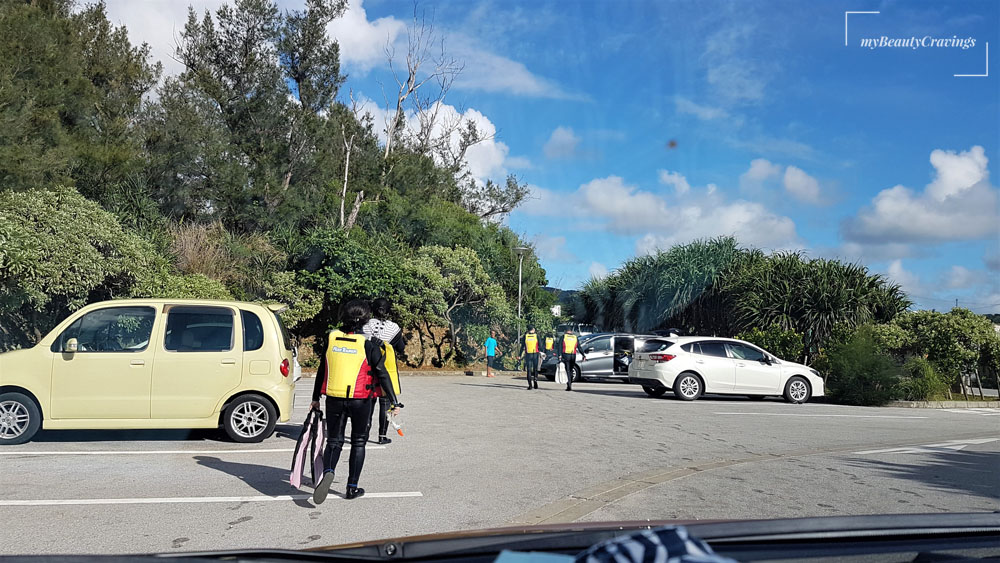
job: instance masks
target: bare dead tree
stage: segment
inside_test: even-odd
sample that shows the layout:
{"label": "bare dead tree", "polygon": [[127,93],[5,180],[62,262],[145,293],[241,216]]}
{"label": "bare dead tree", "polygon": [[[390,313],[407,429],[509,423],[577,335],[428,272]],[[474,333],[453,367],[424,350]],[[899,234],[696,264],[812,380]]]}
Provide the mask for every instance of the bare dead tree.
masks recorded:
{"label": "bare dead tree", "polygon": [[[459,61],[445,55],[443,39],[440,43],[440,54],[432,57],[430,48],[435,42],[433,21],[428,21],[426,14],[418,13],[415,5],[413,21],[407,32],[408,44],[405,75],[396,66],[394,60],[394,51],[390,46],[386,46],[385,51],[392,75],[397,85],[394,107],[390,107],[387,99],[387,108],[391,113],[386,124],[386,145],[383,158],[387,160],[394,144],[400,137],[405,126],[407,102],[411,96],[417,101],[416,110],[436,107],[436,102],[442,101],[456,78],[465,67]],[[439,87],[435,96],[420,100],[418,91],[431,80],[437,81]],[[421,73],[428,63],[433,65],[430,71]]]}
{"label": "bare dead tree", "polygon": [[[351,155],[354,147],[355,133],[352,133],[348,139],[345,125],[341,122],[341,126],[345,155],[345,159],[342,190],[340,205],[340,224],[341,228],[345,228],[345,204],[347,196],[349,171]],[[356,213],[352,211],[352,217],[356,216]]]}

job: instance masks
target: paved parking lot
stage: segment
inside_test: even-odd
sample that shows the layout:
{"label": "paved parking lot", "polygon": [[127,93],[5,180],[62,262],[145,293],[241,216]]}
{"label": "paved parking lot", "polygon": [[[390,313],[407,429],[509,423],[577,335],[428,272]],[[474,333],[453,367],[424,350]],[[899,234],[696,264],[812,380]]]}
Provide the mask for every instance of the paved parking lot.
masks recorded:
{"label": "paved parking lot", "polygon": [[[425,376],[404,379],[404,436],[386,447],[371,445],[361,483],[369,495],[351,502],[335,496],[319,507],[312,505],[308,486],[297,492],[287,482],[292,448],[308,403],[312,380],[300,381],[294,418],[261,444],[233,444],[211,431],[44,432],[31,444],[0,449],[0,508],[5,516],[0,532],[0,553],[136,553],[255,547],[301,548],[413,534],[527,523],[674,518],[753,518],[837,514],[1000,510],[1000,411],[866,408],[711,397],[693,403],[649,398],[634,386],[599,382],[578,384],[572,393],[544,380],[539,391],[526,392],[522,379]],[[347,456],[345,451],[333,490],[343,492]]]}

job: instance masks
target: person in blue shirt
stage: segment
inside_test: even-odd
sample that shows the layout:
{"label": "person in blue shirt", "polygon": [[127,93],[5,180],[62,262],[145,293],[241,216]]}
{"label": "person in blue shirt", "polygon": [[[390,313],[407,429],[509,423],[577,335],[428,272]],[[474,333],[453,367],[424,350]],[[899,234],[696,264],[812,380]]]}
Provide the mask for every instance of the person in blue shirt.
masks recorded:
{"label": "person in blue shirt", "polygon": [[484,345],[486,353],[487,369],[487,377],[494,377],[492,370],[495,364],[496,351],[497,345],[496,335],[495,331],[490,331],[490,337],[485,341]]}

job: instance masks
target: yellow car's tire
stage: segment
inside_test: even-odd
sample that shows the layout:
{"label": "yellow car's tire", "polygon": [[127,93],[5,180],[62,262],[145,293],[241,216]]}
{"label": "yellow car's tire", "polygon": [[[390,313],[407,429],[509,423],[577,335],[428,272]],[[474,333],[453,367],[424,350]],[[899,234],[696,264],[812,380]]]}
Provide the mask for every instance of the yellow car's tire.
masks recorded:
{"label": "yellow car's tire", "polygon": [[269,400],[259,395],[251,394],[238,397],[229,404],[225,410],[223,418],[223,422],[226,433],[233,441],[243,443],[257,443],[268,437],[273,433],[277,420],[277,414],[275,408]]}
{"label": "yellow car's tire", "polygon": [[13,445],[25,443],[31,440],[40,428],[42,419],[40,409],[32,398],[24,394],[15,392],[0,393],[0,445]]}

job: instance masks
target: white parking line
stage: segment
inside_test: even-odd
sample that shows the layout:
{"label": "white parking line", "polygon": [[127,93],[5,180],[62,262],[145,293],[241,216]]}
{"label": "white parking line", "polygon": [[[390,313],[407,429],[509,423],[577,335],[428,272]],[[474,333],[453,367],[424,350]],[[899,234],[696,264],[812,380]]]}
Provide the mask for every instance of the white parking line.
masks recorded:
{"label": "white parking line", "polygon": [[981,439],[959,440],[954,440],[942,443],[872,450],[853,452],[856,455],[864,455],[890,453],[938,453],[944,450],[959,451],[970,445],[977,445],[989,443],[1000,440],[1000,438],[983,438]]}
{"label": "white parking line", "polygon": [[[118,498],[96,499],[46,499],[24,500],[0,500],[0,506],[55,506],[78,505],[113,505],[136,504],[182,504],[207,503],[260,502],[290,501],[311,499],[312,494],[290,495],[270,496],[266,495],[225,497],[176,497],[154,498]],[[370,492],[359,498],[403,498],[422,497],[422,492]],[[341,496],[332,495],[327,499],[338,500],[343,500]]]}
{"label": "white parking line", "polygon": [[781,416],[804,417],[830,417],[853,418],[874,418],[897,419],[924,419],[929,418],[924,416],[906,416],[884,415],[858,415],[836,414],[809,414],[787,413],[772,413],[750,412],[716,412],[712,414],[721,415],[756,416]]}
{"label": "white parking line", "polygon": [[[294,448],[275,448],[277,449],[209,450],[148,450],[126,451],[36,451],[0,451],[0,456],[38,456],[61,455],[190,455],[223,454],[270,453],[292,453]],[[366,450],[385,450],[386,446],[373,445],[375,446],[366,446]]]}

